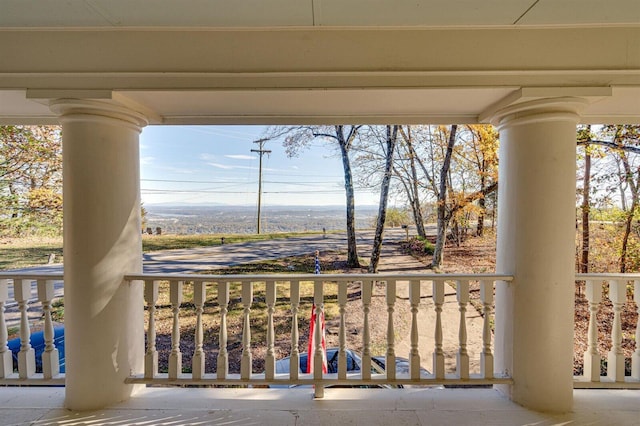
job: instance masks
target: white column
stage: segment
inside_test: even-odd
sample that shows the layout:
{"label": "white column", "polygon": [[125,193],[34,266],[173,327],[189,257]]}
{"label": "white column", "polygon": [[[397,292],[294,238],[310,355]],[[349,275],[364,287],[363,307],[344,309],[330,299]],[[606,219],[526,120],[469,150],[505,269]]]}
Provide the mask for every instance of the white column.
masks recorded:
{"label": "white column", "polygon": [[63,99],[51,101],[51,110],[58,114],[63,130],[64,248],[65,298],[66,382],[66,407],[76,410],[96,409],[128,398],[134,390],[133,386],[124,384],[126,376],[143,371],[144,341],[143,318],[143,289],[141,285],[129,286],[123,282],[123,275],[142,272],[139,171],[139,134],[146,121],[141,114],[105,101]]}
{"label": "white column", "polygon": [[513,377],[514,385],[500,388],[514,401],[528,408],[540,411],[563,412],[571,410],[573,401],[573,343],[574,301],[576,126],[579,119],[578,112],[586,102],[578,98],[552,98],[513,105],[498,112],[493,120],[500,132],[499,200],[498,223],[497,272],[514,275],[513,284],[497,286],[496,303],[496,373],[507,372]]}

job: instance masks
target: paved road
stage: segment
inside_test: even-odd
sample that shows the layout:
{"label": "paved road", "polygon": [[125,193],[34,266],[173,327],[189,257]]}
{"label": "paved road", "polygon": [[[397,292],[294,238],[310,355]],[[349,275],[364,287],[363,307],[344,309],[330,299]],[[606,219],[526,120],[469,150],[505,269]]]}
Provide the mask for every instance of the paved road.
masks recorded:
{"label": "paved road", "polygon": [[[317,250],[323,251],[332,250],[346,250],[347,246],[346,233],[339,234],[315,235],[233,244],[218,246],[156,252],[145,254],[143,264],[145,273],[185,273],[225,267],[286,257],[313,253]],[[374,235],[374,231],[359,231],[357,235],[358,253],[361,257],[369,256]],[[398,241],[404,239],[406,235],[404,229],[391,229],[385,233],[385,241]]]}
{"label": "paved road", "polygon": [[[313,253],[317,250],[323,251],[330,250],[346,250],[347,244],[345,233],[328,233],[325,238],[321,235],[315,235],[239,243],[217,246],[170,250],[147,253],[143,255],[143,269],[145,273],[186,273],[267,260],[271,260],[291,256]],[[369,257],[374,233],[370,230],[361,230],[357,232],[358,252],[360,257]],[[52,264],[14,270],[7,272],[19,272],[39,274],[62,273],[63,269],[62,264]],[[406,236],[405,230],[398,228],[392,228],[385,232],[385,242],[404,240]]]}
{"label": "paved road", "polygon": [[[167,274],[172,273],[187,273],[220,268],[242,264],[276,259],[291,256],[313,253],[317,250],[323,251],[330,250],[346,250],[347,242],[345,233],[330,233],[325,236],[321,235],[315,235],[239,243],[217,246],[161,251],[143,254],[143,269],[145,273]],[[359,230],[357,233],[358,251],[359,256],[364,257],[370,256],[372,242],[374,235],[374,230]],[[6,272],[16,272],[38,274],[63,273],[63,264],[53,264],[13,270]],[[406,238],[405,230],[398,228],[390,228],[385,231],[385,242],[398,241]],[[63,282],[55,282],[55,297],[63,296]],[[8,308],[13,306],[13,286],[10,286]],[[34,282],[32,294],[35,299],[36,291]]]}

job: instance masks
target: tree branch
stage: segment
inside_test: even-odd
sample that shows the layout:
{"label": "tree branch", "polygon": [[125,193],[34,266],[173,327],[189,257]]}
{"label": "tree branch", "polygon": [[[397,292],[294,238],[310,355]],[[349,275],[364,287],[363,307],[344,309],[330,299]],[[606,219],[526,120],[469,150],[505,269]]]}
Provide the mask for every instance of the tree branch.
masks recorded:
{"label": "tree branch", "polygon": [[489,194],[497,190],[498,186],[498,182],[494,182],[494,183],[481,190],[468,195],[460,201],[451,207],[447,213],[447,220],[450,220],[457,211],[463,208],[473,202],[481,198],[485,197]]}
{"label": "tree branch", "polygon": [[582,141],[577,141],[577,145],[598,145],[606,147],[617,150],[639,154],[640,154],[640,147],[625,145],[620,145],[613,142],[608,141],[596,140],[580,140]]}

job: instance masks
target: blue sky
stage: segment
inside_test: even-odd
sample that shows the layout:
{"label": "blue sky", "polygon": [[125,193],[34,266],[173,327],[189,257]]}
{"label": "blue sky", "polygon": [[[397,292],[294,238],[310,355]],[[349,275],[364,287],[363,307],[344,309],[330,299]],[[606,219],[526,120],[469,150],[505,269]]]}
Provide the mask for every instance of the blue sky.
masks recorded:
{"label": "blue sky", "polygon": [[[143,130],[140,140],[141,182],[142,201],[147,205],[162,203],[196,204],[203,203],[219,203],[233,205],[257,205],[259,159],[257,154],[250,151],[259,147],[254,142],[263,134],[265,126],[149,126]],[[303,151],[298,158],[287,158],[280,140],[267,141],[264,148],[273,152],[263,157],[263,206],[274,205],[345,205],[342,165],[339,155],[332,145],[317,141],[309,150]],[[376,204],[380,195],[367,191],[356,191],[356,204]]]}

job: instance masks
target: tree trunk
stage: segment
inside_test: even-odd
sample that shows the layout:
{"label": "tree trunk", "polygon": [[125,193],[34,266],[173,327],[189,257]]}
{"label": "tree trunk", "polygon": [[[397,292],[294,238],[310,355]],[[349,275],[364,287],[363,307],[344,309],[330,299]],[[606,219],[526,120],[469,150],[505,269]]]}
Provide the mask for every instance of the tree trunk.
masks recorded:
{"label": "tree trunk", "polygon": [[496,219],[496,215],[497,211],[496,208],[497,198],[497,194],[494,194],[492,198],[492,202],[491,219],[491,228],[492,232],[495,232]]}
{"label": "tree trunk", "polygon": [[403,177],[396,172],[396,175],[401,183],[405,191],[414,221],[416,228],[418,236],[426,239],[426,234],[424,226],[424,222],[420,206],[420,202],[417,194],[413,191],[416,191],[410,187],[411,183],[407,183]]}
{"label": "tree trunk", "polygon": [[415,197],[411,201],[411,205],[414,218],[414,223],[415,221],[416,227],[417,235],[422,238],[426,238],[426,231],[424,225],[424,220],[422,214],[419,198]]}
{"label": "tree trunk", "polygon": [[621,251],[620,264],[620,273],[626,273],[626,259],[628,243],[629,236],[631,231],[631,227],[633,219],[633,210],[627,213],[625,221],[625,230],[623,235]]}
{"label": "tree trunk", "polygon": [[452,125],[445,155],[440,173],[439,187],[437,205],[437,237],[433,257],[432,266],[435,268],[439,267],[443,259],[443,252],[448,224],[446,212],[447,188],[447,181],[453,149],[455,142],[457,129],[457,125]]}
{"label": "tree trunk", "polygon": [[[484,195],[478,199],[479,211],[477,222],[476,231],[476,235],[479,237],[483,236],[484,230],[484,222],[486,211],[486,206],[485,197]],[[481,173],[480,186],[481,191],[485,191],[486,179],[485,174]]]}
{"label": "tree trunk", "polygon": [[378,266],[382,244],[384,227],[386,218],[386,213],[393,163],[393,158],[397,135],[397,126],[386,126],[387,135],[386,146],[386,159],[384,175],[381,185],[379,208],[378,217],[372,250],[371,258],[368,270],[369,273],[376,273]]}
{"label": "tree trunk", "polygon": [[353,180],[349,157],[347,142],[344,137],[342,126],[337,126],[336,132],[338,139],[343,165],[345,182],[346,208],[347,241],[348,245],[347,266],[351,268],[359,268],[360,266],[357,251],[357,245],[355,229],[355,202]]}
{"label": "tree trunk", "polygon": [[[624,168],[626,182],[631,192],[631,205],[626,215],[625,222],[625,230],[623,235],[620,262],[620,273],[626,273],[626,261],[629,236],[631,232],[632,224],[636,210],[640,201],[639,187],[638,183],[634,180],[634,174],[625,151],[621,151],[619,155],[622,161]],[[619,145],[623,145],[619,138],[624,126],[618,125],[615,133],[614,142]],[[636,172],[635,176],[640,176],[640,166]]]}
{"label": "tree trunk", "polygon": [[589,250],[590,228],[589,216],[590,206],[590,189],[591,167],[591,156],[589,152],[589,145],[586,145],[585,150],[586,153],[585,158],[583,185],[583,201],[581,206],[582,218],[582,249],[580,263],[580,273],[588,273],[589,265]]}
{"label": "tree trunk", "polygon": [[419,195],[418,180],[417,172],[415,163],[416,153],[412,143],[411,134],[411,128],[408,126],[407,133],[408,135],[407,146],[409,153],[411,176],[411,182],[413,194],[412,201],[412,207],[418,236],[422,238],[426,238],[426,232],[424,226],[424,220],[422,215]]}
{"label": "tree trunk", "polygon": [[479,206],[480,210],[478,216],[476,231],[476,235],[479,237],[483,236],[484,230],[484,221],[486,209],[486,205],[484,197],[481,197],[478,201]]}

